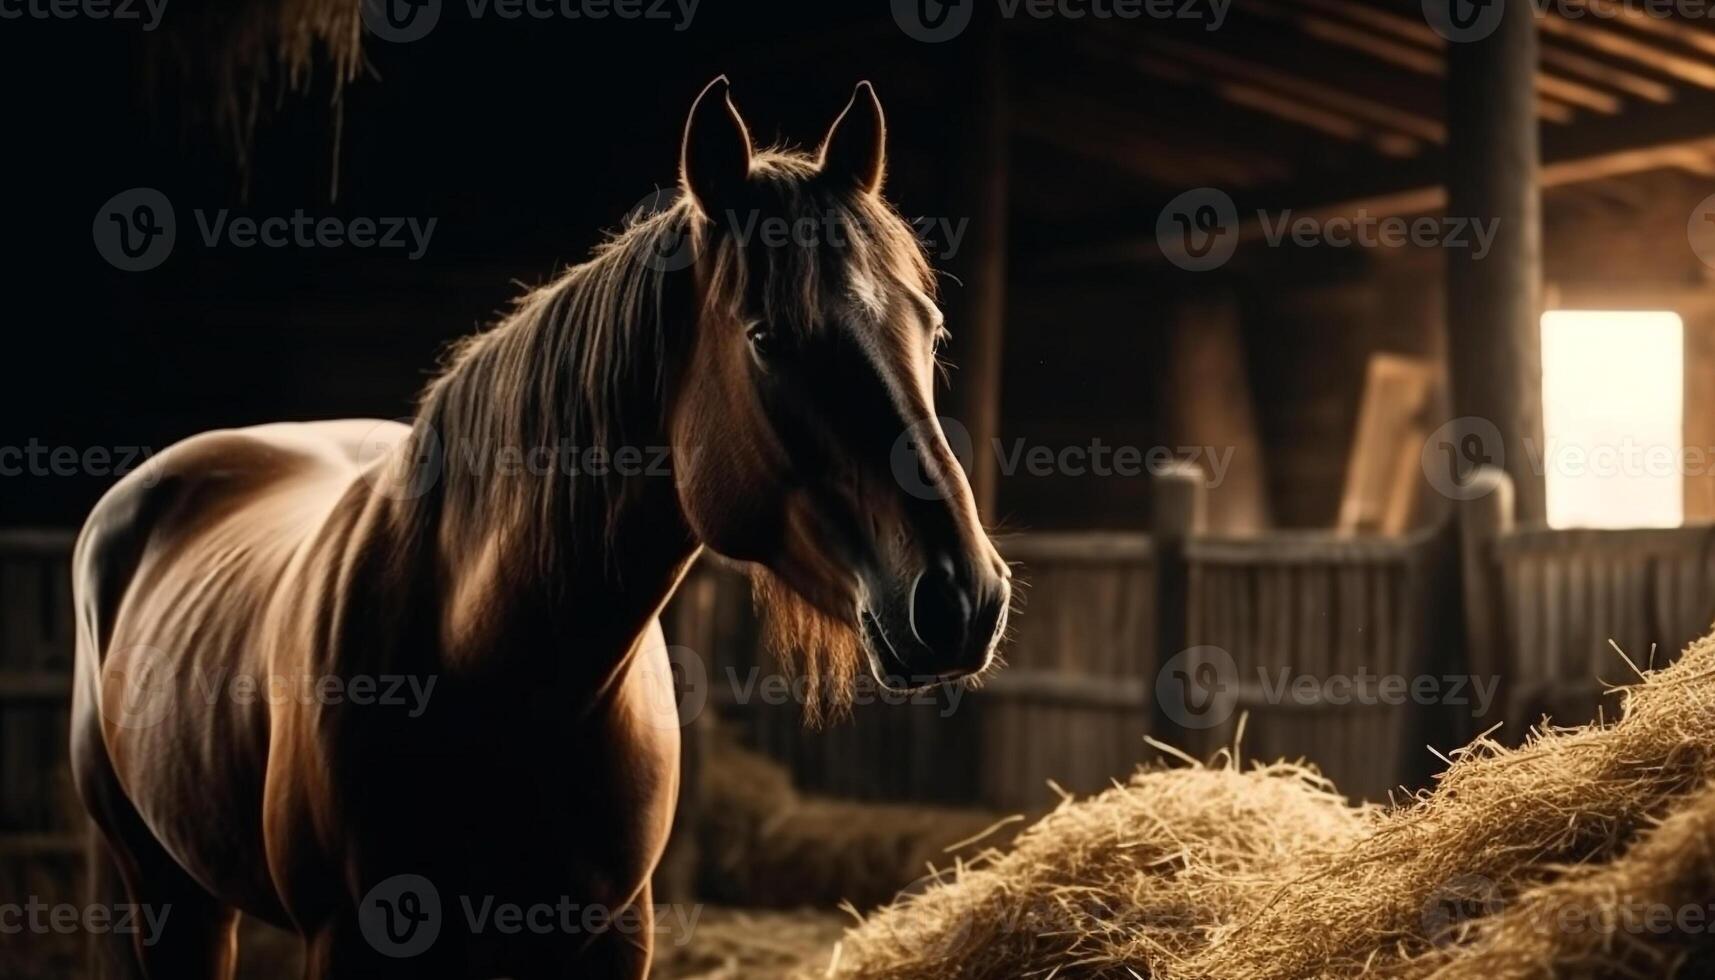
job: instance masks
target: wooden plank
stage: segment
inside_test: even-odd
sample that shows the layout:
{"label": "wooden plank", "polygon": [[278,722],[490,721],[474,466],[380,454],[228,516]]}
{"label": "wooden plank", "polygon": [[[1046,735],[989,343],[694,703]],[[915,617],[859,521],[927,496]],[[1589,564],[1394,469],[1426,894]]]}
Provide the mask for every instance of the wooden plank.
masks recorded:
{"label": "wooden plank", "polygon": [[1376,533],[1391,537],[1404,533],[1412,516],[1422,480],[1418,455],[1428,433],[1424,420],[1436,391],[1439,371],[1429,360],[1388,353],[1374,353],[1369,359],[1335,530],[1343,534]]}
{"label": "wooden plank", "polygon": [[70,555],[76,536],[75,530],[38,528],[0,528],[0,555],[56,557],[66,557]]}
{"label": "wooden plank", "polygon": [[1155,550],[1150,534],[1139,532],[1094,531],[1090,532],[1039,532],[997,536],[994,542],[1007,560],[1063,564],[1074,563],[1107,563],[1119,561],[1146,561],[1154,558]]}
{"label": "wooden plank", "polygon": [[15,701],[40,701],[54,703],[69,702],[71,688],[71,677],[69,673],[54,671],[0,671],[0,702]]}
{"label": "wooden plank", "polygon": [[27,858],[81,856],[85,851],[85,837],[78,834],[20,833],[0,834],[0,858]]}
{"label": "wooden plank", "polygon": [[1120,710],[1144,710],[1151,705],[1152,690],[1140,677],[1125,678],[1059,671],[1007,669],[986,680],[980,690],[986,699],[999,699],[1025,703],[1051,704]]}

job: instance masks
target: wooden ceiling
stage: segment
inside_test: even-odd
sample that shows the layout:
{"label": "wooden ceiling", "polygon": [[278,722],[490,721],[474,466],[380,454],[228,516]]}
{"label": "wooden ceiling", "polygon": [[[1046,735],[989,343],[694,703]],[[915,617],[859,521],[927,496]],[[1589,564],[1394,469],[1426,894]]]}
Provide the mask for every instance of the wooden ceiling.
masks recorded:
{"label": "wooden ceiling", "polygon": [[[1127,236],[1113,234],[1112,206],[1148,208],[1189,187],[1214,186],[1230,192],[1242,209],[1291,207],[1305,213],[1413,213],[1441,207],[1447,135],[1444,117],[1445,40],[1427,25],[1419,0],[1234,0],[1218,31],[1195,19],[1041,21],[1017,16],[1005,26],[1011,63],[1031,67],[1012,76],[1012,123],[1023,166],[1081,175],[1071,186],[1042,186],[1019,198],[1020,218],[1062,258],[1083,262],[1133,261],[1154,247],[1135,222]],[[1715,177],[1715,19],[1659,18],[1613,0],[1559,0],[1538,17],[1540,65],[1536,84],[1547,188],[1664,167]]]}

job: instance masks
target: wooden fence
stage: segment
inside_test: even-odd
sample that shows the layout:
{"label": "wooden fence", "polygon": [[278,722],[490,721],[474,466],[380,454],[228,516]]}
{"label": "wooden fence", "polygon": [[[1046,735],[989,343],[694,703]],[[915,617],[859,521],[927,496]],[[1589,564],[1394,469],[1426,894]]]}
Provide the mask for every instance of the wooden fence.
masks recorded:
{"label": "wooden fence", "polygon": [[[1314,759],[1356,796],[1381,800],[1400,783],[1421,783],[1433,761],[1423,742],[1446,744],[1472,727],[1458,724],[1459,705],[1403,699],[1365,678],[1413,679],[1442,664],[1457,646],[1454,541],[1448,530],[1404,538],[1366,538],[1295,532],[1232,540],[1201,534],[1202,475],[1180,469],[1159,476],[1150,531],[1014,535],[998,542],[1004,555],[1019,566],[1026,597],[1005,651],[1006,668],[955,703],[942,694],[929,705],[860,705],[849,723],[806,734],[796,707],[728,696],[717,699],[725,717],[753,744],[786,763],[803,788],[845,796],[979,805],[1002,810],[1030,810],[1053,802],[1049,781],[1073,793],[1095,792],[1158,754],[1143,741],[1148,733],[1205,757],[1230,742],[1241,715],[1250,717],[1244,755]],[[729,577],[720,584],[691,584],[682,595],[672,626],[708,645],[699,652],[717,678],[772,667],[755,659],[755,628],[731,608],[744,597],[742,585]],[[1205,682],[1221,716],[1193,718],[1174,708],[1187,692],[1171,683],[1180,658],[1203,651],[1221,660],[1221,669]],[[1279,678],[1325,680],[1336,675],[1354,678],[1356,691],[1333,684],[1333,696],[1311,696]]]}
{"label": "wooden fence", "polygon": [[[738,574],[705,562],[685,582],[666,617],[668,637],[699,690],[694,704],[723,719],[748,742],[785,763],[802,789],[829,795],[1030,810],[1053,802],[1050,780],[1073,792],[1094,792],[1156,754],[1142,739],[1147,733],[1203,757],[1230,743],[1245,716],[1244,757],[1309,757],[1354,796],[1379,800],[1400,783],[1421,785],[1433,763],[1424,743],[1449,747],[1505,718],[1513,735],[1546,711],[1565,724],[1593,716],[1607,681],[1626,681],[1630,668],[1608,645],[1611,638],[1639,664],[1675,653],[1715,621],[1715,526],[1629,531],[1557,531],[1515,528],[1504,476],[1481,472],[1481,491],[1448,527],[1398,539],[1299,532],[1230,539],[1201,533],[1201,477],[1180,470],[1160,477],[1147,531],[1015,535],[999,543],[1026,586],[1003,669],[976,691],[942,690],[902,705],[866,686],[849,721],[806,732],[796,695],[759,647],[746,584]],[[68,533],[0,533],[0,855],[76,855],[78,819],[65,763],[66,695],[72,648]],[[1482,714],[1475,685],[1497,682],[1501,701]],[[0,887],[18,887],[16,862],[0,862]],[[695,767],[697,743],[687,739],[687,764]],[[1427,680],[1429,698],[1408,685]]]}
{"label": "wooden fence", "polygon": [[1662,665],[1709,631],[1715,620],[1715,524],[1694,524],[1673,528],[1561,530],[1515,527],[1509,478],[1498,470],[1484,470],[1473,484],[1478,495],[1462,504],[1467,645],[1474,659],[1502,677],[1507,729],[1515,738],[1546,714],[1557,724],[1582,724],[1619,707],[1610,687],[1637,679],[1631,666]]}
{"label": "wooden fence", "polygon": [[1431,766],[1425,741],[1446,739],[1462,727],[1457,716],[1469,689],[1446,678],[1459,670],[1447,657],[1457,640],[1444,626],[1454,578],[1452,536],[1438,530],[1397,538],[1360,538],[1324,533],[1280,533],[1254,538],[1193,538],[1186,547],[1189,582],[1186,649],[1209,648],[1231,689],[1214,724],[1186,726],[1183,741],[1193,754],[1204,756],[1232,744],[1240,716],[1248,722],[1240,749],[1245,759],[1307,758],[1315,761],[1349,796],[1380,801],[1402,783],[1421,785]]}
{"label": "wooden fence", "polygon": [[[73,651],[70,558],[72,535],[64,532],[0,531],[0,901],[15,901],[27,896],[49,903],[80,901],[82,879],[83,821],[67,763],[70,670]],[[79,946],[69,938],[36,939],[27,968],[0,950],[0,976],[70,976],[76,968]]]}

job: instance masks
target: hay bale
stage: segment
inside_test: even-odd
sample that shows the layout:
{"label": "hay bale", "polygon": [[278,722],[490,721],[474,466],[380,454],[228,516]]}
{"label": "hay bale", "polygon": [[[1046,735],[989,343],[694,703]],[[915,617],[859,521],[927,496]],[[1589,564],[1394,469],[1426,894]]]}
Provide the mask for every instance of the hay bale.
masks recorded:
{"label": "hay bale", "polygon": [[1242,770],[1235,763],[1140,771],[1124,786],[1061,807],[1019,836],[1014,848],[952,871],[945,881],[874,914],[800,976],[881,980],[1011,980],[1019,977],[1236,980],[1350,976],[1510,978],[1553,976],[1667,976],[1709,966],[1715,884],[1715,638],[1705,638],[1678,661],[1625,689],[1623,715],[1610,726],[1540,730],[1515,751],[1484,739],[1457,753],[1433,790],[1394,808],[1350,807],[1311,769],[1284,763]]}

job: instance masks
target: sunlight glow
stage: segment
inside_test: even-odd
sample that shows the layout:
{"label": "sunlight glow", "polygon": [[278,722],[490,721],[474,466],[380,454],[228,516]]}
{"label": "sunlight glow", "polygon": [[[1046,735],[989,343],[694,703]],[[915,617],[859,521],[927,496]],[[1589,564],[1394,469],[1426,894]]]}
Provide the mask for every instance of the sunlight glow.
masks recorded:
{"label": "sunlight glow", "polygon": [[1543,400],[1545,443],[1531,452],[1546,478],[1548,523],[1553,527],[1670,527],[1682,524],[1685,457],[1683,441],[1683,327],[1680,315],[1667,311],[1566,311],[1549,311],[1542,316]]}

